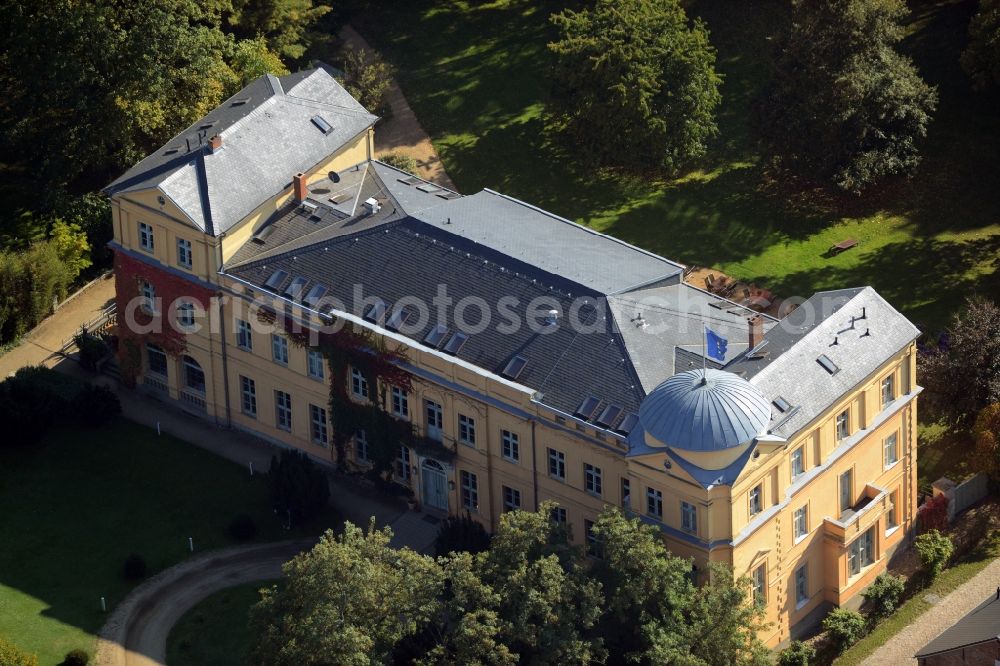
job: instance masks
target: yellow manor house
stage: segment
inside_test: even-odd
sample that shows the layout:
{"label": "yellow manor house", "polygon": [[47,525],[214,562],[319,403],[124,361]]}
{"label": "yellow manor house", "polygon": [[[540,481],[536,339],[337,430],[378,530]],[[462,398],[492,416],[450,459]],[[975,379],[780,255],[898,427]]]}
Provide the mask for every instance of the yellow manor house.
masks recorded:
{"label": "yellow manor house", "polygon": [[[395,480],[411,488],[422,510],[441,515],[467,512],[493,530],[502,512],[557,501],[553,519],[567,522],[582,542],[603,506],[614,505],[658,528],[672,552],[693,559],[695,577],[711,562],[725,562],[750,580],[772,626],[761,639],[776,646],[816,623],[832,606],[854,603],[912,531],[916,509],[916,328],[868,286],[814,294],[779,321],[684,283],[683,266],[489,189],[464,196],[374,160],[373,117],[323,67],[282,77],[262,76],[128,171],[106,189],[113,202],[120,331],[138,387],[197,415],[328,462],[366,469],[376,443],[366,431],[343,433],[347,446],[334,446],[337,423],[331,419],[331,384],[358,405],[370,404],[411,425],[415,436],[393,450]],[[405,391],[351,365],[337,372],[320,351],[269,322],[278,316],[309,332],[339,322],[367,332],[373,350],[402,350],[396,366],[410,378]],[[170,322],[175,335],[145,331],[149,319]]]}

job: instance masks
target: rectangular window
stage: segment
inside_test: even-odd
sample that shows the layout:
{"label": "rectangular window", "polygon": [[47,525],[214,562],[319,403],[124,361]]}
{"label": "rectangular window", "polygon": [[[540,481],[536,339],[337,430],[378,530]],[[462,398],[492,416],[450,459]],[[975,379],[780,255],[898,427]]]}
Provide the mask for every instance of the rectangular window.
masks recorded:
{"label": "rectangular window", "polygon": [[471,446],[475,446],[476,440],[475,419],[459,413],[458,419],[459,425],[459,440],[464,444]]}
{"label": "rectangular window", "polygon": [[897,492],[893,491],[890,495],[890,506],[886,515],[886,525],[887,531],[894,529],[898,526],[897,501]]}
{"label": "rectangular window", "polygon": [[399,387],[392,386],[391,391],[392,413],[396,416],[404,419],[409,417],[408,396],[407,391]]}
{"label": "rectangular window", "polygon": [[603,559],[604,555],[603,543],[600,537],[595,533],[594,528],[595,524],[593,521],[584,519],[584,525],[586,536],[586,551],[589,556],[599,559]]}
{"label": "rectangular window", "polygon": [[272,358],[274,362],[284,365],[288,365],[288,342],[285,337],[277,334],[272,334]]}
{"label": "rectangular window", "polygon": [[186,328],[190,328],[194,326],[195,320],[195,312],[193,303],[184,301],[177,304],[177,321],[180,326]]}
{"label": "rectangular window", "polygon": [[192,248],[190,241],[178,238],[177,241],[177,261],[180,266],[190,269],[193,265]]}
{"label": "rectangular window", "polygon": [[887,468],[898,462],[898,440],[897,433],[893,433],[884,440],[884,466]]}
{"label": "rectangular window", "polygon": [[462,506],[470,511],[477,511],[479,506],[478,501],[478,480],[476,474],[462,470],[460,474]]}
{"label": "rectangular window", "polygon": [[159,375],[165,378],[168,374],[167,354],[159,347],[149,344],[146,344],[148,372]]}
{"label": "rectangular window", "polygon": [[805,469],[804,458],[804,447],[800,447],[791,453],[791,474],[793,479],[794,479],[804,473]]}
{"label": "rectangular window", "polygon": [[853,470],[848,470],[840,475],[839,480],[839,487],[840,509],[842,513],[850,508],[853,504]]}
{"label": "rectangular window", "polygon": [[237,320],[236,332],[237,336],[237,346],[246,351],[252,351],[253,345],[252,331],[250,323],[244,320]]}
{"label": "rectangular window", "polygon": [[808,587],[808,574],[807,563],[796,569],[795,578],[796,601],[799,606],[809,599]]}
{"label": "rectangular window", "polygon": [[758,514],[762,511],[762,485],[758,484],[749,492],[749,508],[750,516],[754,516]]}
{"label": "rectangular window", "polygon": [[521,494],[519,490],[504,486],[502,487],[503,499],[503,508],[504,512],[513,511],[521,508]]}
{"label": "rectangular window", "polygon": [[276,416],[276,424],[278,428],[285,430],[290,431],[292,426],[292,417],[291,398],[290,394],[276,389],[275,394]]}
{"label": "rectangular window", "polygon": [[443,410],[442,405],[430,400],[425,400],[425,408],[427,437],[440,442],[443,438]]}
{"label": "rectangular window", "polygon": [[153,229],[151,225],[141,222],[138,223],[139,229],[139,242],[141,248],[150,252],[154,252],[154,242]]}
{"label": "rectangular window", "polygon": [[805,536],[808,532],[807,507],[803,506],[796,510],[793,515],[794,538],[798,539]]}
{"label": "rectangular window", "polygon": [[849,436],[849,414],[848,410],[845,410],[836,417],[836,437],[837,441],[841,441]]}
{"label": "rectangular window", "polygon": [[763,607],[766,603],[766,564],[762,564],[753,570],[752,579],[752,590],[754,603]]}
{"label": "rectangular window", "polygon": [[687,502],[681,501],[681,526],[684,531],[694,534],[697,534],[697,507]]}
{"label": "rectangular window", "polygon": [[503,429],[501,436],[501,449],[502,457],[512,462],[518,462],[519,458],[519,438],[517,434]]}
{"label": "rectangular window", "polygon": [[399,478],[407,482],[411,479],[411,475],[410,452],[409,448],[401,445],[399,455],[397,459],[397,468],[396,473]]}
{"label": "rectangular window", "polygon": [[368,443],[366,431],[362,429],[357,431],[354,438],[355,446],[355,457],[357,462],[363,463],[367,463],[369,459]]}
{"label": "rectangular window", "polygon": [[241,396],[241,407],[244,414],[255,418],[257,414],[257,407],[255,381],[244,376],[240,376]]}
{"label": "rectangular window", "polygon": [[562,480],[566,479],[565,457],[564,453],[551,448],[548,448],[548,464],[550,477]]}
{"label": "rectangular window", "polygon": [[621,478],[621,503],[623,508],[629,509],[631,505],[630,490],[630,480],[627,478]]}
{"label": "rectangular window", "polygon": [[309,350],[307,353],[307,358],[308,374],[312,379],[323,380],[325,373],[325,366],[323,354],[317,350]]}
{"label": "rectangular window", "polygon": [[589,464],[584,464],[584,470],[585,490],[590,493],[598,496],[602,495],[602,473],[601,469]]}
{"label": "rectangular window", "polygon": [[351,368],[351,388],[353,396],[360,399],[368,399],[369,395],[369,388],[367,379],[364,376],[357,368]]}
{"label": "rectangular window", "polygon": [[663,497],[661,491],[651,488],[647,488],[647,501],[646,514],[661,520],[663,515],[662,507]]}
{"label": "rectangular window", "polygon": [[552,508],[550,515],[550,519],[554,522],[562,524],[567,524],[567,512],[565,508],[557,506]]}
{"label": "rectangular window", "polygon": [[874,550],[873,527],[869,529],[848,546],[848,565],[849,575],[853,577],[861,573],[862,569],[874,563]]}
{"label": "rectangular window", "polygon": [[895,398],[894,376],[890,374],[881,381],[881,405],[884,410]]}
{"label": "rectangular window", "polygon": [[326,409],[310,404],[311,436],[313,442],[325,446],[328,444],[328,427]]}
{"label": "rectangular window", "polygon": [[149,281],[144,281],[141,283],[142,307],[149,313],[156,313],[156,299],[155,288]]}

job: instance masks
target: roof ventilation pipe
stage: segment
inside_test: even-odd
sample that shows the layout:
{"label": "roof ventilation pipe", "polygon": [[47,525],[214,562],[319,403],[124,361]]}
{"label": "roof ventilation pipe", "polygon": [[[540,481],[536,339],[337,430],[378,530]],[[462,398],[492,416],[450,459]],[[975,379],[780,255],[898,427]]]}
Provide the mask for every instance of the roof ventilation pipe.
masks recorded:
{"label": "roof ventilation pipe", "polygon": [[381,207],[378,201],[374,197],[370,197],[364,201],[364,205],[366,209],[368,215],[373,215],[379,211]]}
{"label": "roof ventilation pipe", "polygon": [[550,327],[555,326],[558,322],[559,315],[559,311],[555,309],[552,309],[547,311],[545,319],[545,325]]}

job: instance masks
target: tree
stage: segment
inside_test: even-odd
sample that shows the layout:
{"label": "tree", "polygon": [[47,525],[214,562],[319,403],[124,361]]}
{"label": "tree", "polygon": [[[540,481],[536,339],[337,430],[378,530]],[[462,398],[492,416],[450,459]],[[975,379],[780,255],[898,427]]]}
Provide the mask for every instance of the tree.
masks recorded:
{"label": "tree", "polygon": [[555,57],[552,111],[563,128],[599,162],[674,171],[706,152],[706,142],[718,133],[714,112],[721,99],[719,87],[723,78],[715,71],[716,53],[704,24],[699,19],[691,23],[678,0],[597,0],[594,9],[566,10],[550,18],[560,32],[560,39],[548,45]]}
{"label": "tree", "polygon": [[231,92],[235,92],[253,80],[265,74],[273,74],[277,76],[281,76],[289,73],[279,55],[270,50],[266,41],[262,36],[251,39],[240,40],[236,44],[233,52],[232,63],[232,68],[238,79]]}
{"label": "tree", "polygon": [[281,452],[281,457],[272,456],[268,476],[272,506],[283,518],[287,515],[296,522],[306,522],[318,516],[327,506],[329,499],[329,482],[325,473],[303,452],[286,450]]}
{"label": "tree", "polygon": [[937,577],[953,554],[954,550],[954,545],[950,538],[935,529],[933,529],[916,537],[914,544],[924,568],[931,580]]}
{"label": "tree", "polygon": [[1000,85],[1000,0],[980,0],[978,12],[973,16],[969,26],[969,43],[961,58],[961,64],[972,80],[974,88],[983,90],[991,86]]}
{"label": "tree", "polygon": [[856,611],[843,608],[834,608],[824,619],[822,623],[823,630],[827,632],[839,651],[843,651],[859,640],[864,634],[866,624],[863,616]]}
{"label": "tree", "polygon": [[886,176],[911,172],[919,162],[918,142],[924,137],[937,103],[937,91],[922,80],[912,62],[893,48],[904,35],[900,22],[908,14],[903,0],[794,0],[790,30],[782,37],[772,78],[757,102],[757,124],[765,148],[780,164],[810,178],[833,183],[847,191],[858,192]]}
{"label": "tree", "polygon": [[777,663],[778,666],[809,666],[816,657],[816,650],[810,645],[798,640],[793,640],[790,645],[778,654]]}
{"label": "tree", "polygon": [[970,298],[963,310],[955,315],[947,333],[936,347],[932,347],[919,357],[918,371],[921,382],[925,389],[922,401],[929,411],[957,423],[972,419],[989,404],[1000,402],[1000,307],[990,301],[980,298]]}
{"label": "tree", "polygon": [[490,544],[490,538],[482,524],[472,518],[468,511],[467,512],[458,516],[450,516],[441,524],[435,542],[435,550],[437,555],[444,556],[456,551],[475,554],[487,550]]}
{"label": "tree", "polygon": [[386,111],[386,95],[391,85],[394,72],[392,67],[377,54],[363,49],[349,49],[344,56],[344,76],[341,82],[347,91],[366,109],[373,113],[384,115]]}
{"label": "tree", "polygon": [[297,556],[283,567],[287,579],[283,586],[263,590],[261,600],[251,609],[250,624],[252,631],[251,662],[276,665],[345,664],[365,665],[385,662],[396,643],[413,634],[440,614],[444,576],[441,568],[433,559],[406,548],[396,550],[389,545],[392,534],[388,528],[376,530],[373,519],[366,533],[348,522],[340,537],[328,531],[314,548]]}
{"label": "tree", "polygon": [[870,607],[871,616],[876,621],[883,619],[891,615],[899,605],[905,590],[905,578],[887,573],[881,573],[863,593],[866,604]]}
{"label": "tree", "polygon": [[50,231],[50,238],[58,257],[65,267],[70,280],[75,280],[83,270],[91,265],[91,247],[84,232],[78,224],[66,222],[56,217]]}
{"label": "tree", "polygon": [[330,7],[322,4],[314,5],[313,0],[233,0],[233,14],[229,22],[245,37],[264,36],[270,49],[279,55],[292,59],[298,59],[302,57],[309,43],[308,32],[318,19],[330,11]]}
{"label": "tree", "polygon": [[972,432],[981,466],[995,477],[1000,469],[1000,403],[995,403],[982,408],[977,417]]}

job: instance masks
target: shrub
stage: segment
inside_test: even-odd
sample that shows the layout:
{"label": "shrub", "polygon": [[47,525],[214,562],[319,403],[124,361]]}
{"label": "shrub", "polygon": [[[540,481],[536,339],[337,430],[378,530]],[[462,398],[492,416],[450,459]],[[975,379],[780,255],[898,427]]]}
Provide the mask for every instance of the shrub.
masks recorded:
{"label": "shrub", "polygon": [[382,60],[378,54],[361,49],[348,51],[343,61],[344,77],[342,83],[345,88],[361,105],[371,112],[381,116],[387,112],[386,95],[392,82],[393,70],[391,66]]}
{"label": "shrub", "polygon": [[921,562],[932,581],[941,572],[952,555],[954,550],[954,545],[950,538],[942,534],[935,528],[919,536],[915,539],[915,547],[920,557]]}
{"label": "shrub", "polygon": [[942,530],[946,528],[948,523],[948,508],[949,500],[943,493],[927,500],[919,507],[917,516],[918,520],[918,531],[924,532],[931,530]]}
{"label": "shrub", "polygon": [[32,444],[40,440],[45,431],[65,412],[66,400],[56,390],[48,375],[56,371],[40,368],[22,368],[16,375],[5,380],[0,385],[0,422],[4,423],[8,433],[2,440],[12,445],[25,444]]}
{"label": "shrub", "polygon": [[122,569],[124,577],[128,580],[139,580],[145,577],[147,573],[147,565],[145,560],[141,555],[133,553],[128,556],[125,560]]}
{"label": "shrub", "polygon": [[879,620],[889,616],[896,610],[903,596],[905,588],[905,581],[902,576],[897,576],[887,573],[881,573],[863,593],[866,603],[870,606],[872,619]]}
{"label": "shrub", "polygon": [[0,635],[0,666],[38,666],[38,661],[37,656],[22,651],[6,638]]}
{"label": "shrub", "polygon": [[864,635],[865,627],[865,618],[856,611],[840,608],[834,608],[822,622],[822,627],[827,633],[839,651],[843,651],[859,640]]}
{"label": "shrub", "polygon": [[483,526],[472,518],[470,514],[467,512],[460,516],[450,516],[442,523],[435,542],[436,555],[443,556],[453,552],[468,552],[474,554],[488,550],[490,543],[490,537]]}
{"label": "shrub", "polygon": [[781,651],[778,655],[777,662],[777,666],[808,666],[816,658],[816,651],[812,646],[801,641],[793,641],[790,646]]}
{"label": "shrub", "polygon": [[104,425],[108,423],[121,414],[122,410],[120,400],[114,392],[105,386],[88,385],[72,400],[71,407],[74,417],[83,424],[94,427]]}
{"label": "shrub", "polygon": [[273,508],[284,518],[290,511],[292,520],[296,522],[306,522],[318,516],[327,506],[329,499],[329,484],[326,474],[304,452],[282,451],[280,458],[272,456],[269,473],[270,495]]}
{"label": "shrub", "polygon": [[86,666],[89,661],[89,654],[85,651],[78,648],[67,653],[61,666]]}
{"label": "shrub", "polygon": [[393,152],[382,156],[378,159],[384,163],[413,175],[417,175],[417,161],[412,157],[403,153]]}
{"label": "shrub", "polygon": [[82,367],[90,371],[97,371],[97,364],[108,354],[108,349],[103,340],[91,334],[83,327],[80,332],[74,336],[74,341],[79,349],[79,359]]}
{"label": "shrub", "polygon": [[232,538],[237,541],[244,542],[253,540],[258,535],[258,528],[256,523],[252,517],[246,514],[239,514],[233,518],[229,525],[229,532]]}

